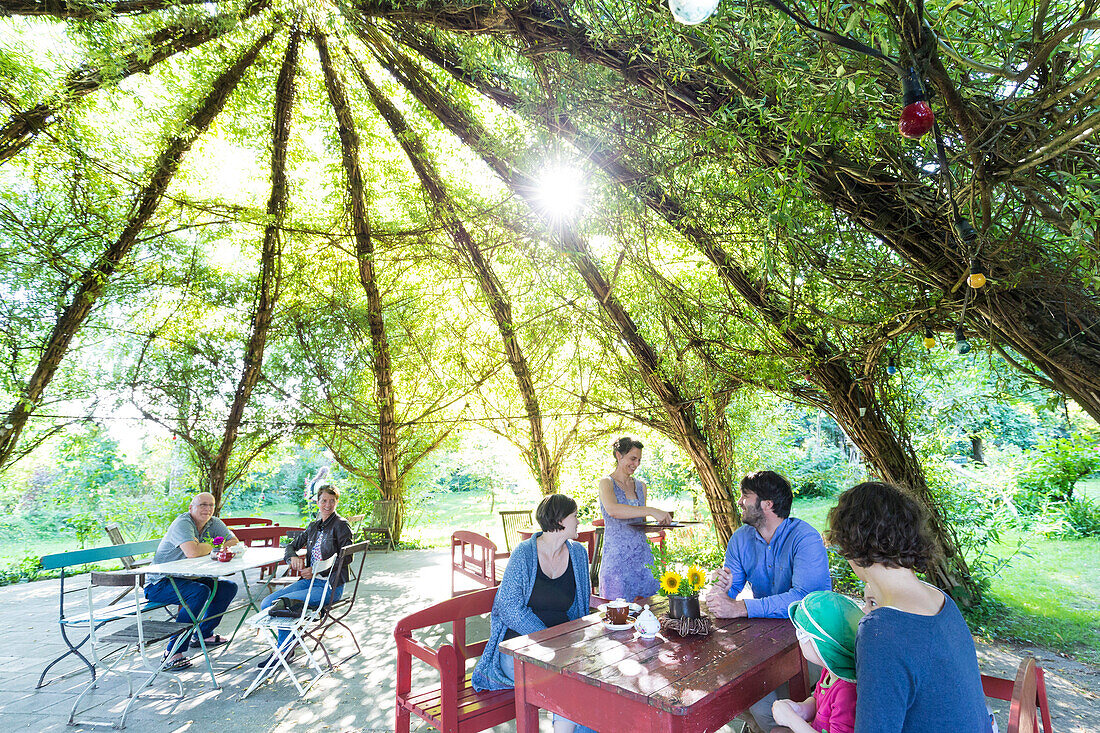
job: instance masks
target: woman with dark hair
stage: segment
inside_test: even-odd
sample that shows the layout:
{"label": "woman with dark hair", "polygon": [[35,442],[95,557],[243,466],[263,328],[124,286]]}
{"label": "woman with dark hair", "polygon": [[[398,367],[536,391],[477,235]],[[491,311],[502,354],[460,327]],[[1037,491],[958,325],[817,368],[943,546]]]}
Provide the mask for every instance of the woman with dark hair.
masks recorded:
{"label": "woman with dark hair", "polygon": [[647,566],[653,562],[652,551],[646,534],[633,525],[643,522],[650,515],[659,523],[666,524],[671,521],[671,513],[646,505],[647,485],[633,476],[640,463],[643,443],[626,435],[613,444],[613,456],[616,462],[616,468],[599,482],[599,495],[605,530],[600,577],[601,595],[606,598],[631,600],[640,596],[652,596],[658,591],[659,583]]}
{"label": "woman with dark hair", "polygon": [[845,491],[829,514],[827,539],[845,557],[858,577],[866,584],[867,613],[859,623],[856,645],[857,704],[855,730],[859,733],[929,733],[947,730],[971,733],[986,733],[991,730],[972,636],[954,601],[941,590],[920,580],[915,572],[927,570],[938,551],[921,504],[896,486],[868,481]]}
{"label": "woman with dark hair", "polygon": [[[542,500],[534,513],[541,530],[517,545],[512,553],[496,595],[490,617],[490,634],[486,647],[473,671],[472,682],[476,691],[514,688],[514,661],[511,655],[500,654],[499,643],[503,640],[530,633],[579,618],[588,612],[590,599],[588,555],[585,546],[576,542],[578,522],[576,501],[567,496],[553,493]],[[570,721],[555,717],[554,733],[567,733],[588,729],[578,728]]]}

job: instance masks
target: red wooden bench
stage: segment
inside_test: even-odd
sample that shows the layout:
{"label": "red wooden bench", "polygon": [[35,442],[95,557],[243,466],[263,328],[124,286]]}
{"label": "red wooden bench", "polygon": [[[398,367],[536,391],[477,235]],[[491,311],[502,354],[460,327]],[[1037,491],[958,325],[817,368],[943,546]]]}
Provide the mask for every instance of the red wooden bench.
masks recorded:
{"label": "red wooden bench", "polygon": [[[495,544],[488,537],[469,531],[455,531],[451,538],[452,583],[451,592],[452,597],[456,596],[455,585],[456,574],[464,576],[487,588],[495,588],[499,583],[503,573],[505,563],[501,562],[498,567],[497,561],[508,557],[509,553],[499,553]],[[467,593],[471,591],[460,591],[457,593]]]}
{"label": "red wooden bench", "polygon": [[[241,527],[233,528],[233,533],[241,543],[249,547],[279,547],[282,537],[304,531],[303,528],[277,525],[265,526]],[[282,563],[275,563],[261,568],[260,579],[268,575],[273,576],[267,581],[269,585],[296,582],[298,573],[288,568],[285,576],[275,577],[276,568]]]}
{"label": "red wooden bench", "polygon": [[996,699],[1010,701],[1009,719],[1005,733],[1038,733],[1038,723],[1037,718],[1041,716],[1043,733],[1053,733],[1043,670],[1032,657],[1025,657],[1020,664],[1015,680],[982,675],[982,683],[985,696]]}
{"label": "red wooden bench", "polygon": [[[451,598],[409,615],[399,621],[394,631],[397,653],[396,717],[395,733],[409,733],[412,713],[443,733],[472,733],[485,730],[513,719],[515,715],[514,690],[477,692],[473,690],[466,662],[484,651],[486,641],[466,644],[466,619],[490,613],[496,592],[495,586]],[[412,657],[418,658],[439,671],[439,684],[425,689],[411,690]],[[413,638],[413,631],[443,624],[452,624],[451,642],[433,649]]]}
{"label": "red wooden bench", "polygon": [[255,525],[261,525],[265,526],[273,524],[273,520],[265,518],[255,517],[231,517],[227,518],[222,518],[222,522],[229,528],[250,526]]}

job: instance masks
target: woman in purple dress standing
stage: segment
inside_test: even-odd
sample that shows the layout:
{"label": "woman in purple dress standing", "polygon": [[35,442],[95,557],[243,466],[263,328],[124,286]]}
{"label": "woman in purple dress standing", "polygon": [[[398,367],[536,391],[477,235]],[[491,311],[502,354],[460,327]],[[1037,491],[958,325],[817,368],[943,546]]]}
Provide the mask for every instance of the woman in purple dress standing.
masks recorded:
{"label": "woman in purple dress standing", "polygon": [[632,477],[640,463],[642,442],[625,435],[613,444],[613,455],[616,461],[616,469],[600,481],[599,492],[605,531],[600,578],[601,596],[611,599],[622,598],[627,600],[654,595],[660,585],[646,566],[654,561],[646,532],[632,525],[643,523],[648,516],[663,524],[671,522],[671,513],[646,505],[647,486],[643,482]]}

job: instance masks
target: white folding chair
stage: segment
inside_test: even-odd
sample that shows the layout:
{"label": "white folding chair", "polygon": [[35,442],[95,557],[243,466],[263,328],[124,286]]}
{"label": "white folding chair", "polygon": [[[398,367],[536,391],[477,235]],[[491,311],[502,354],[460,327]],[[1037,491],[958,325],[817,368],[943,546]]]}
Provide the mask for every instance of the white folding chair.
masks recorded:
{"label": "white folding chair", "polygon": [[[320,574],[332,569],[340,553],[336,553],[331,557],[312,566],[313,573],[307,594],[307,600],[312,594],[312,589],[317,582],[324,582],[319,605],[315,606],[303,602],[301,614],[295,617],[272,617],[266,608],[247,619],[246,624],[253,628],[269,631],[264,635],[272,649],[271,655],[250,686],[241,696],[242,701],[262,682],[276,673],[280,667],[286,671],[301,696],[327,671],[321,664],[305,642],[304,633],[308,627],[319,622],[325,614],[325,604],[330,592],[329,578],[319,578]],[[304,688],[298,677],[290,667],[288,658],[299,645],[305,653],[314,674]],[[278,641],[279,631],[289,632],[289,637],[281,647]]]}
{"label": "white folding chair", "polygon": [[[180,635],[173,646],[178,647],[182,638],[191,630],[191,624],[143,619],[144,612],[160,605],[147,603],[141,598],[143,575],[91,572],[88,586],[88,613],[91,647],[94,668],[101,668],[101,673],[90,681],[76,698],[69,717],[68,725],[101,725],[124,729],[128,711],[139,695],[150,686],[164,669],[170,653],[161,659],[150,660],[146,653],[147,647],[175,635]],[[78,720],[77,715],[86,712],[100,701],[81,710],[80,705],[86,695],[113,673],[126,677],[128,700],[119,717],[113,720],[91,719]],[[130,608],[134,623],[106,634],[101,628],[104,623],[125,619],[119,614],[117,605],[95,607],[92,589],[104,586],[132,586],[135,600]],[[104,666],[103,646],[123,645],[120,652],[109,665]],[[146,679],[135,691],[133,678],[137,675],[145,675]],[[173,676],[179,691],[178,698],[185,696],[179,679]]]}

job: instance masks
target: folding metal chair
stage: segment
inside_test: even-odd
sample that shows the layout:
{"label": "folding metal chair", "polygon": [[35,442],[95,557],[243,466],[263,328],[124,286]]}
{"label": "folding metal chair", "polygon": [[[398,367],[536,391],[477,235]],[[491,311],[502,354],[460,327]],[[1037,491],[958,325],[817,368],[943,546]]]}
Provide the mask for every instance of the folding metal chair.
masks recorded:
{"label": "folding metal chair", "polygon": [[[350,637],[356,648],[355,652],[337,660],[336,664],[342,663],[361,653],[361,648],[353,629],[343,621],[353,610],[361,578],[369,543],[361,542],[341,548],[338,554],[338,561],[333,572],[342,572],[342,568],[349,568],[349,577],[340,599],[325,607],[322,619],[313,629],[304,631],[303,635],[314,642],[314,651],[321,650],[324,654],[329,667],[335,666],[323,641],[324,636],[335,626],[341,626]],[[355,560],[358,556],[357,566]]]}
{"label": "folding metal chair", "polygon": [[[295,617],[272,617],[266,608],[247,619],[246,624],[253,628],[271,632],[264,635],[272,649],[272,654],[240,699],[244,699],[262,682],[276,673],[280,667],[286,671],[302,697],[327,670],[321,666],[313,652],[305,642],[307,628],[318,623],[325,615],[324,607],[330,591],[329,579],[325,578],[319,605],[313,607],[308,603],[303,603],[301,614]],[[299,645],[306,654],[310,667],[316,672],[304,687],[290,666],[288,658]],[[312,566],[313,573],[307,593],[307,599],[311,596],[314,585],[318,582],[320,574],[332,569],[340,553],[336,554]],[[278,637],[280,631],[288,632],[289,636],[284,644],[286,648],[281,648]]]}
{"label": "folding metal chair", "polygon": [[[88,683],[75,700],[68,721],[69,725],[99,725],[123,728],[130,708],[140,694],[150,687],[161,672],[173,673],[164,666],[193,625],[185,623],[147,620],[143,619],[143,600],[141,596],[144,576],[140,574],[91,572],[89,578],[87,608],[94,668],[101,668],[101,673]],[[128,699],[119,717],[113,720],[93,719],[78,720],[76,716],[89,710],[101,701],[96,702],[82,710],[80,706],[86,695],[113,673],[126,677]],[[96,608],[92,588],[105,586],[118,587],[131,586],[134,595],[133,610],[134,623],[106,634],[102,633],[100,627],[108,621],[120,620],[116,605]],[[151,662],[145,651],[148,646],[162,641],[174,635],[179,635],[176,641],[163,658]],[[122,645],[122,650],[107,667],[102,652],[105,645]],[[137,675],[145,675],[146,679],[135,691],[133,678]],[[184,697],[182,682],[173,675],[173,680],[177,685],[179,699]]]}

